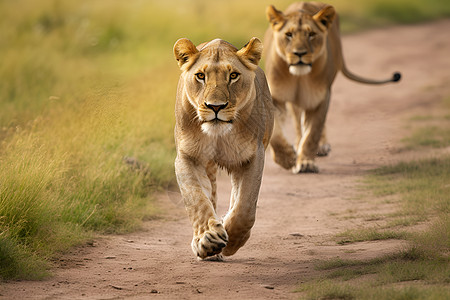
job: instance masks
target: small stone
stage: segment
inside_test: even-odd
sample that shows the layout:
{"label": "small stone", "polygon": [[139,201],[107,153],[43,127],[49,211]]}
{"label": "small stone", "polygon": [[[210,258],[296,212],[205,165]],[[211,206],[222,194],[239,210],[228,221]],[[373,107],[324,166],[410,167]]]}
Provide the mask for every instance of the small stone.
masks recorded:
{"label": "small stone", "polygon": [[122,290],[123,288],[117,286],[111,285],[111,287],[118,290]]}
{"label": "small stone", "polygon": [[303,235],[299,233],[291,233],[288,235],[292,236],[297,237],[303,237]]}

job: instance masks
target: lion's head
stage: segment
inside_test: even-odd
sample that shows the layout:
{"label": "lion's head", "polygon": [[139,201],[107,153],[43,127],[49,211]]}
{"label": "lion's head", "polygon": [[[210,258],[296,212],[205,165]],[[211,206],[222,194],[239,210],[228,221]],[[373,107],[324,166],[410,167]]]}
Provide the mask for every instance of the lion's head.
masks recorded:
{"label": "lion's head", "polygon": [[290,73],[294,75],[304,75],[309,73],[312,69],[312,65],[324,52],[326,48],[326,42],[328,31],[336,15],[335,9],[331,6],[327,5],[319,11],[313,12],[307,7],[303,10],[297,10],[285,14],[277,9],[273,6],[269,6],[266,12],[273,31],[275,47],[278,54],[289,66]]}
{"label": "lion's head", "polygon": [[255,93],[254,82],[256,69],[262,54],[262,42],[256,38],[252,38],[248,44],[239,50],[232,45],[222,40],[217,39],[201,45],[197,48],[189,39],[179,39],[174,46],[174,54],[182,73],[182,80],[184,80],[184,87],[187,98],[196,111],[196,117],[202,123],[201,128],[206,134],[216,136],[225,134],[231,131],[233,124],[239,116],[240,110],[249,104],[250,99],[254,99]]}

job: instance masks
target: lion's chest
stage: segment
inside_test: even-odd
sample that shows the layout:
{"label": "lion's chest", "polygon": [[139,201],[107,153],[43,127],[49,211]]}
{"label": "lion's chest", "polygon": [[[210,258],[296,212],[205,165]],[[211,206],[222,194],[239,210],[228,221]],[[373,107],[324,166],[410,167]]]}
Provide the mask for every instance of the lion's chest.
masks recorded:
{"label": "lion's chest", "polygon": [[296,98],[295,102],[301,107],[305,109],[313,109],[317,107],[321,103],[326,100],[327,94],[327,88],[315,82],[311,82],[311,80],[307,79],[305,80],[301,79],[298,81],[297,88]]}
{"label": "lion's chest", "polygon": [[209,153],[209,159],[215,162],[219,165],[225,167],[235,166],[236,164],[240,164],[249,160],[254,154],[256,150],[256,141],[250,140],[242,136],[236,136],[230,133],[229,135],[207,142],[205,146],[206,153]]}
{"label": "lion's chest", "polygon": [[221,167],[230,168],[250,160],[255,154],[257,147],[257,140],[244,134],[239,135],[234,132],[230,132],[229,134],[222,136],[212,137],[202,134],[196,137],[196,143],[185,143],[181,146],[185,152],[201,161],[207,162],[212,161],[221,166]]}
{"label": "lion's chest", "polygon": [[278,101],[287,102],[291,102],[299,106],[304,109],[314,109],[327,98],[327,88],[323,85],[307,77],[308,76],[296,77],[292,76],[289,80],[286,80],[275,82],[270,85],[273,97]]}

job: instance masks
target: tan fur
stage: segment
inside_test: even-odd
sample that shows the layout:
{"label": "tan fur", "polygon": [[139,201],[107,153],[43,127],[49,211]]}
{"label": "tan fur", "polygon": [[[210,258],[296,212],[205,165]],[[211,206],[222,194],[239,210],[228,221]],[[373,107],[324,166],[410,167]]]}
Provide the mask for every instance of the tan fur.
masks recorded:
{"label": "tan fur", "polygon": [[[270,139],[273,127],[273,106],[265,75],[258,65],[262,51],[262,43],[255,37],[241,50],[222,40],[215,40],[195,47],[188,39],[180,39],[175,43],[174,53],[182,72],[179,80],[175,113],[176,119],[175,136],[177,151],[175,167],[178,182],[187,211],[193,227],[192,251],[200,258],[222,254],[231,255],[244,245],[250,235],[250,231],[255,221],[256,207],[264,163],[264,154]],[[216,177],[217,167],[225,168],[231,174],[232,190],[229,210],[223,220],[216,215]]]}
{"label": "tan fur", "polygon": [[[353,74],[346,68],[343,60],[339,29],[338,17],[333,7],[326,4],[315,2],[299,2],[291,5],[283,12],[277,10],[272,6],[267,7],[267,17],[271,25],[266,33],[265,41],[266,74],[275,105],[278,109],[275,119],[274,133],[270,144],[274,160],[284,168],[291,169],[294,173],[303,172],[318,172],[318,168],[315,162],[315,155],[327,155],[331,149],[326,138],[325,128],[325,121],[330,99],[330,92],[331,86],[338,71],[342,72],[348,78],[359,82],[373,84],[379,84],[400,80],[400,74],[395,73],[392,79],[378,81],[363,78]],[[297,135],[297,140],[294,148],[285,138],[281,128],[282,121],[288,109],[293,117]]]}

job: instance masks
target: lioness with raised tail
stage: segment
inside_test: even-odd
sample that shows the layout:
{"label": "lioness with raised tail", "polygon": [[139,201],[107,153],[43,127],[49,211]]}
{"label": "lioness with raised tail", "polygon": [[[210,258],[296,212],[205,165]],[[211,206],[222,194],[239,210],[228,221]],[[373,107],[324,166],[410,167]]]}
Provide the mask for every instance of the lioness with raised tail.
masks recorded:
{"label": "lioness with raised tail", "polygon": [[[396,73],[390,78],[386,80],[372,80],[363,78],[350,72],[345,65],[343,57],[339,29],[339,21],[335,9],[329,5],[317,2],[299,2],[291,4],[283,13],[273,6],[269,6],[266,11],[270,26],[266,33],[265,40],[265,70],[275,106],[278,108],[275,117],[274,133],[270,143],[274,160],[283,167],[291,170],[295,173],[304,172],[318,172],[318,168],[315,162],[315,155],[325,156],[330,152],[331,148],[327,140],[324,126],[330,100],[330,94],[331,86],[339,70],[348,78],[358,82],[370,84],[381,84],[400,80],[400,74]],[[284,137],[281,126],[281,122],[287,109],[291,111],[295,121],[297,138],[294,147]]]}
{"label": "lioness with raised tail", "polygon": [[[273,104],[264,73],[258,66],[262,53],[262,43],[258,38],[252,38],[245,47],[239,50],[227,42],[218,39],[196,46],[187,39],[179,39],[174,46],[174,54],[182,73],[179,80],[175,112],[176,120],[175,135],[177,154],[175,165],[176,176],[185,206],[193,227],[193,237],[191,245],[194,254],[201,259],[212,257],[220,259],[222,255],[232,255],[247,242],[255,219],[256,208],[264,164],[265,150],[269,143],[273,127]],[[218,167],[226,169],[231,176],[232,189],[229,210],[223,220],[216,214],[216,175]]]}

